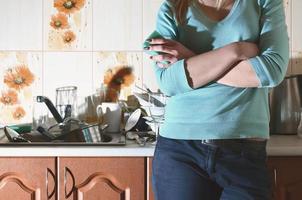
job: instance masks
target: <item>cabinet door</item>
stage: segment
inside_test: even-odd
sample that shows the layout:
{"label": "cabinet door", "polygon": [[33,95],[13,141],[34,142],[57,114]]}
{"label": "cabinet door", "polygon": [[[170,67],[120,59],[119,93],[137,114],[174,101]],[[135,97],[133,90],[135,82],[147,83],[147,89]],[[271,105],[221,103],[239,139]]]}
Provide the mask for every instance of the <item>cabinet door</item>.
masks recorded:
{"label": "cabinet door", "polygon": [[301,200],[302,198],[302,172],[301,174],[302,166],[302,157],[272,157],[274,158],[270,158],[269,162],[270,166],[274,166],[276,170],[276,192],[277,200]]}
{"label": "cabinet door", "polygon": [[271,178],[271,187],[272,185],[271,192],[271,199],[274,200],[279,200],[280,198],[279,196],[278,198],[277,183],[277,169],[276,162],[275,164],[271,158],[269,158],[267,163],[269,174]]}
{"label": "cabinet door", "polygon": [[54,200],[55,198],[55,158],[0,158],[0,200],[9,200],[13,199],[20,200]]}
{"label": "cabinet door", "polygon": [[145,199],[146,192],[145,181],[146,174],[145,171],[145,158],[137,158],[114,157],[110,158],[59,158],[60,168],[60,200],[131,200],[141,200]]}

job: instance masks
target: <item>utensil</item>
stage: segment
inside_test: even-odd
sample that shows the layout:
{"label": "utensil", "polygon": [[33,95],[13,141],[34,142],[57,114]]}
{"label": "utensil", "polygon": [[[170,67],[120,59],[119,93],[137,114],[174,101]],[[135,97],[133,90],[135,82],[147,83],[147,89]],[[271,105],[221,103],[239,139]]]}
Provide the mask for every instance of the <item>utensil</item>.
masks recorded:
{"label": "utensil", "polygon": [[143,87],[145,88],[148,93],[153,93],[147,86],[147,85],[143,83]]}
{"label": "utensil", "polygon": [[10,142],[26,142],[31,143],[30,141],[22,137],[22,136],[12,129],[8,127],[4,127],[4,131],[6,136]]}
{"label": "utensil", "polygon": [[285,78],[281,84],[271,90],[270,95],[270,134],[297,134],[297,129],[300,121],[301,95],[298,84],[298,80],[297,76],[291,76]]}
{"label": "utensil", "polygon": [[141,146],[145,146],[146,142],[147,141],[143,138],[139,137],[139,135],[137,133],[133,132],[127,132],[126,134],[126,138],[130,140],[136,140],[137,143]]}
{"label": "utensil", "polygon": [[51,141],[56,139],[56,136],[53,135],[44,128],[42,126],[38,126],[36,130],[43,135],[49,140],[47,141]]}

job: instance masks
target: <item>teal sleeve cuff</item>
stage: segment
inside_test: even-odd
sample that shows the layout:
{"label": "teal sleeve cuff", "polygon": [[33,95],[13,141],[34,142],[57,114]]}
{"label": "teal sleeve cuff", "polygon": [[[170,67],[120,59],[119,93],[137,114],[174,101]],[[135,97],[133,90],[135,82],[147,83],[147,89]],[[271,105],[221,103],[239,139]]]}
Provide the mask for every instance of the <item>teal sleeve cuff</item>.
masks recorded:
{"label": "teal sleeve cuff", "polygon": [[176,87],[179,92],[179,93],[183,93],[188,92],[193,90],[193,88],[191,88],[188,82],[188,80],[186,74],[185,67],[185,63],[184,59],[181,60],[177,62],[173,64],[175,65],[170,69],[174,72],[171,73],[174,74],[174,79],[176,86]]}
{"label": "teal sleeve cuff", "polygon": [[249,60],[257,76],[260,81],[260,86],[259,84],[258,88],[262,88],[268,86],[269,84],[269,80],[267,78],[266,74],[268,73],[270,73],[265,70],[267,68],[263,67],[264,65],[264,63],[258,58],[260,57],[253,57],[255,58],[250,58]]}

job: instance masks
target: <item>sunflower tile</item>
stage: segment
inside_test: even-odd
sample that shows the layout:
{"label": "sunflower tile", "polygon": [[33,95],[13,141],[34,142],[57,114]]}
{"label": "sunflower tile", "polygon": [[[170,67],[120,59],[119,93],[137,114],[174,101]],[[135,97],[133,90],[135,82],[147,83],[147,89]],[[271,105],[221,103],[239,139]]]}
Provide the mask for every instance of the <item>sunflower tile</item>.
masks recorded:
{"label": "sunflower tile", "polygon": [[92,0],[44,0],[44,39],[44,50],[63,51],[92,51]]}
{"label": "sunflower tile", "polygon": [[94,91],[101,87],[102,84],[110,85],[114,86],[118,86],[118,90],[120,90],[120,94],[119,99],[126,100],[128,96],[133,94],[136,89],[135,84],[142,87],[142,52],[94,52],[93,70],[94,80]]}
{"label": "sunflower tile", "polygon": [[32,122],[32,116],[33,96],[38,95],[42,93],[42,54],[35,52],[9,52],[0,52],[0,78],[2,83],[4,83],[0,85],[0,125],[6,125],[24,123],[28,123]]}
{"label": "sunflower tile", "polygon": [[154,70],[153,69],[154,61],[151,60],[148,55],[144,54],[143,57],[143,83],[149,88],[153,91],[157,91],[159,87],[158,86],[156,79]]}

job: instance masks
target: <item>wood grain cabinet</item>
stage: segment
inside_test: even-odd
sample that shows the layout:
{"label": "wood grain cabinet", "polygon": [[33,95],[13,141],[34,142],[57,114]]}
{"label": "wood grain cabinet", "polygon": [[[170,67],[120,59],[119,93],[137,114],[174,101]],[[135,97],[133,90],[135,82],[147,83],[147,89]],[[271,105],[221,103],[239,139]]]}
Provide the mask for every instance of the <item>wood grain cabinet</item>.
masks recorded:
{"label": "wood grain cabinet", "polygon": [[[71,157],[48,158],[46,157],[41,158],[37,157],[33,158],[10,157],[0,158],[0,200],[131,200],[154,200],[151,181],[152,181],[152,157],[145,158],[141,157]],[[273,189],[272,196],[273,200],[302,200],[302,157],[269,157],[268,162],[268,166],[271,176]]]}
{"label": "wood grain cabinet", "polygon": [[55,198],[56,169],[55,164],[55,158],[0,158],[0,200],[54,200]]}
{"label": "wood grain cabinet", "polygon": [[60,195],[60,200],[121,200],[141,200],[145,199],[146,193],[145,180],[146,176],[145,163],[145,158],[124,158],[59,158],[60,167],[59,171],[60,177],[60,187],[59,191]]}
{"label": "wood grain cabinet", "polygon": [[70,158],[0,158],[0,200],[131,200],[144,200],[146,197],[146,160],[144,157],[128,158],[124,157],[118,158],[83,158],[74,157]]}
{"label": "wood grain cabinet", "polygon": [[302,200],[302,157],[270,157],[268,161],[268,165],[270,172],[272,176],[273,194],[273,200]]}

